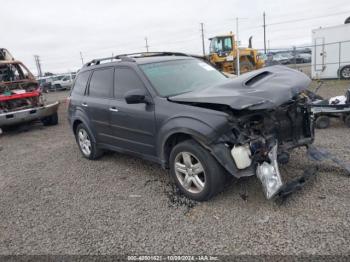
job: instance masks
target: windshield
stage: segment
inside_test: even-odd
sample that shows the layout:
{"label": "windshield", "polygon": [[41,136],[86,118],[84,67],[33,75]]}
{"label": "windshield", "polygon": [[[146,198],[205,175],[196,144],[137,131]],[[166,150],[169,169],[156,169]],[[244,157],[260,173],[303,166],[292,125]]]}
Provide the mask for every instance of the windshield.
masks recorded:
{"label": "windshield", "polygon": [[25,67],[24,67],[19,63],[8,63],[4,64],[0,64],[0,82],[8,82],[24,80],[29,78],[29,73]]}
{"label": "windshield", "polygon": [[183,93],[190,92],[195,90],[202,89],[214,84],[219,84],[228,80],[226,77],[214,68],[206,63],[196,59],[188,59],[184,60],[169,61],[140,65],[140,67],[152,84],[160,96],[166,97],[176,95]]}
{"label": "windshield", "polygon": [[231,51],[233,50],[232,39],[231,37],[216,37],[212,39],[210,45],[211,53],[224,52]]}

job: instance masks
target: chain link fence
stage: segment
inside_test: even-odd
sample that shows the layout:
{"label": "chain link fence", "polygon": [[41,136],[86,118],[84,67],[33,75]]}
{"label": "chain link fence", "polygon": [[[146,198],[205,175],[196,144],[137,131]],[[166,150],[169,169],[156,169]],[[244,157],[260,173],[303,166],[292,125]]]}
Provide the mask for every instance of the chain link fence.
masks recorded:
{"label": "chain link fence", "polygon": [[261,58],[265,60],[266,66],[277,65],[285,65],[303,72],[314,79],[346,79],[350,80],[350,41],[345,41],[328,43],[324,43],[324,39],[318,39],[316,38],[313,45],[299,46],[300,47],[293,46],[289,48],[267,49],[266,55],[263,50],[259,50]]}

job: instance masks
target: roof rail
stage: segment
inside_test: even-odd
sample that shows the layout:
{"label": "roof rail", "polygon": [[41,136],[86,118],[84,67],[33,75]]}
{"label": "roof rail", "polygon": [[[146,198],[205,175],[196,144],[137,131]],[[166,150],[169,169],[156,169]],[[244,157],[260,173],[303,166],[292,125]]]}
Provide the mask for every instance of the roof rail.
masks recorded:
{"label": "roof rail", "polygon": [[118,60],[130,62],[135,62],[135,58],[147,57],[164,56],[192,56],[187,54],[178,52],[140,52],[138,53],[123,54],[119,55],[110,57],[95,59],[85,64],[84,67],[86,67],[94,65],[98,65],[102,62],[100,61],[104,61],[111,60],[109,61]]}
{"label": "roof rail", "polygon": [[106,57],[104,58],[94,59],[84,65],[84,67],[86,67],[94,65],[98,65],[103,61],[111,60],[109,61],[118,60],[131,62],[135,62],[135,60],[131,58],[124,55],[117,55],[119,56]]}

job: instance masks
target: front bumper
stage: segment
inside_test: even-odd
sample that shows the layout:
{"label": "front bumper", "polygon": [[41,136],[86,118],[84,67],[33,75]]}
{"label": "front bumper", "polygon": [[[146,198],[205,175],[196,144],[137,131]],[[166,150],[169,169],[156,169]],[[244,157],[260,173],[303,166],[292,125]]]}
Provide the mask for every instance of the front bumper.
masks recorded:
{"label": "front bumper", "polygon": [[39,107],[32,108],[6,113],[4,113],[0,114],[0,127],[13,125],[25,122],[29,122],[34,120],[41,119],[45,117],[49,116],[57,112],[59,106],[59,102],[57,100],[57,102]]}

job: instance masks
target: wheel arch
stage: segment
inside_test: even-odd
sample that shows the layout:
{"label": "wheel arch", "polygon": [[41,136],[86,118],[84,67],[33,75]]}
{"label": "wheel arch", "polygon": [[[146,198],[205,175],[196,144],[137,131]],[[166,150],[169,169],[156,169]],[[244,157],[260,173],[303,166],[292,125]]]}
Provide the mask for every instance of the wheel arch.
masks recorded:
{"label": "wheel arch", "polygon": [[172,149],[175,145],[183,141],[188,139],[192,139],[199,143],[199,144],[206,145],[210,144],[217,136],[217,135],[214,129],[205,123],[191,119],[191,122],[187,123],[186,119],[182,119],[183,121],[181,127],[174,127],[175,123],[171,123],[163,128],[160,132],[160,137],[158,141],[158,149],[157,147],[158,154],[163,165],[163,167],[168,168],[169,157]]}
{"label": "wheel arch", "polygon": [[80,115],[73,118],[71,124],[72,122],[72,129],[74,133],[74,135],[76,134],[76,130],[79,124],[83,124],[88,130],[92,135],[91,139],[95,144],[96,142],[95,133],[94,133],[89,124],[90,121],[82,115]]}
{"label": "wheel arch", "polygon": [[175,132],[168,136],[164,142],[162,148],[162,162],[164,163],[164,167],[167,168],[169,167],[169,160],[171,151],[174,146],[186,140],[195,139],[191,134],[184,132]]}

